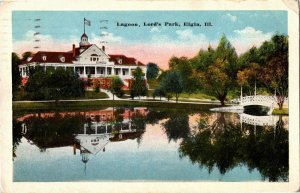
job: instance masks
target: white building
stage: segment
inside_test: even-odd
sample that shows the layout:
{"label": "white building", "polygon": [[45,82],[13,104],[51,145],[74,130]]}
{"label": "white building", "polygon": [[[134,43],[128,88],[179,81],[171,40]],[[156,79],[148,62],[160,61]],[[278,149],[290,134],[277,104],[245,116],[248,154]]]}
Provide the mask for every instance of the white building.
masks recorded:
{"label": "white building", "polygon": [[66,69],[70,69],[78,73],[81,78],[85,79],[89,77],[93,78],[95,80],[99,80],[101,88],[108,88],[111,83],[111,76],[116,75],[122,79],[126,86],[129,86],[132,76],[132,72],[138,67],[140,67],[146,75],[146,65],[132,57],[128,57],[124,55],[108,55],[105,51],[105,47],[100,48],[95,44],[90,44],[88,41],[88,37],[85,33],[81,36],[81,40],[78,48],[73,44],[72,50],[67,52],[62,52],[40,51],[35,54],[31,57],[26,62],[19,65],[19,69],[22,77],[22,83],[25,84],[28,78],[28,67],[34,67],[38,65],[44,67],[46,71],[49,68],[53,68],[62,67]]}

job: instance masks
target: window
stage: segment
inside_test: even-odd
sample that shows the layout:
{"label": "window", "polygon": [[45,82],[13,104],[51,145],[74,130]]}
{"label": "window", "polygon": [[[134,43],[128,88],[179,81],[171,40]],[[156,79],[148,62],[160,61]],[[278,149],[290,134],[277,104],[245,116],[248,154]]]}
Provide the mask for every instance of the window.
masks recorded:
{"label": "window", "polygon": [[42,55],[42,60],[45,61],[46,61],[47,56],[46,58],[45,54],[43,57]]}
{"label": "window", "polygon": [[111,75],[111,68],[107,68],[107,74],[110,75]]}
{"label": "window", "polygon": [[118,62],[120,64],[122,64],[122,59],[119,59]]}
{"label": "window", "polygon": [[65,57],[60,57],[61,62],[65,62]]}

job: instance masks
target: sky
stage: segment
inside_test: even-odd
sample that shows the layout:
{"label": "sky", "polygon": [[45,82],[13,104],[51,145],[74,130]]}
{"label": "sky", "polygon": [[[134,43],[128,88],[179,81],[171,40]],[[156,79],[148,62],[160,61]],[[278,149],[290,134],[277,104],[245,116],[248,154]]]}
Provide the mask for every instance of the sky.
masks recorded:
{"label": "sky", "polygon": [[[170,57],[177,56],[193,57],[198,53],[200,49],[207,49],[209,43],[212,47],[216,47],[223,33],[235,48],[238,54],[243,53],[253,46],[260,46],[262,42],[270,39],[275,33],[288,34],[287,27],[287,11],[91,11],[13,11],[13,51],[20,55],[26,51],[70,51],[72,48],[72,44],[78,45],[80,38],[83,33],[84,18],[91,21],[91,26],[86,26],[85,31],[89,38],[89,42],[97,45],[100,47],[104,45],[108,54],[123,54],[129,57],[133,57],[146,64],[150,62],[156,63],[163,69],[167,69]],[[118,26],[118,23],[134,23],[139,26],[130,27]],[[183,26],[184,22],[199,23],[202,27],[196,26],[192,27],[188,26]],[[160,23],[162,26],[144,26],[144,22],[149,23]],[[172,23],[176,22],[181,26],[175,26],[165,25],[165,22]],[[213,26],[204,26],[204,22],[210,22]]]}

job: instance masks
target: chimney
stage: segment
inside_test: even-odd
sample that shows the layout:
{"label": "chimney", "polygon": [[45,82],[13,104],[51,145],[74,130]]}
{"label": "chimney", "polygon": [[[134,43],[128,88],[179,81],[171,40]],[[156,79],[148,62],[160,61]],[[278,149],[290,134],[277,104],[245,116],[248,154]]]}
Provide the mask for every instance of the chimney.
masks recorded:
{"label": "chimney", "polygon": [[105,46],[102,46],[102,51],[105,52]]}
{"label": "chimney", "polygon": [[73,57],[77,56],[76,55],[75,50],[75,45],[74,43],[72,49]]}

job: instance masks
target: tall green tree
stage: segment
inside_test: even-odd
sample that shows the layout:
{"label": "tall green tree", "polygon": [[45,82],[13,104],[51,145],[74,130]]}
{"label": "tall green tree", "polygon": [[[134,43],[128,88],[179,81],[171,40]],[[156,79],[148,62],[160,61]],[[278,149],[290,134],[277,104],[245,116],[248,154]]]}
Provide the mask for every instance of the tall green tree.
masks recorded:
{"label": "tall green tree", "polygon": [[181,78],[178,72],[174,71],[169,71],[161,82],[161,88],[167,92],[168,93],[175,94],[176,100],[176,104],[178,101],[179,94],[183,91],[183,83]]}
{"label": "tall green tree", "polygon": [[112,77],[112,81],[109,91],[110,89],[110,91],[113,95],[113,101],[114,99],[114,95],[118,95],[116,96],[121,97],[124,93],[123,89],[122,88],[124,85],[123,81],[118,77],[120,76],[114,76]]}
{"label": "tall green tree", "polygon": [[216,97],[221,103],[221,105],[225,105],[225,101],[228,93],[230,90],[234,89],[237,84],[236,79],[238,67],[237,66],[237,55],[235,49],[228,40],[224,34],[220,40],[219,44],[214,52],[214,56],[212,56],[214,62],[212,63],[202,71],[202,75],[203,79],[202,84],[204,88],[207,93]]}
{"label": "tall green tree", "polygon": [[228,93],[228,91],[231,85],[231,77],[225,72],[224,67],[225,69],[225,64],[226,63],[219,59],[217,60],[216,60],[214,64],[210,66],[206,72],[204,81],[203,81],[206,92],[214,96],[220,101],[222,106],[226,105],[225,104],[226,97]]}
{"label": "tall green tree", "polygon": [[179,57],[181,58],[177,58],[176,61],[177,62],[172,69],[172,71],[177,71],[180,76],[182,80],[183,87],[183,91],[189,93],[191,93],[195,91],[199,88],[199,85],[197,79],[194,75],[194,71],[190,61],[187,57]]}
{"label": "tall green tree", "polygon": [[35,100],[44,99],[51,99],[58,100],[63,98],[84,96],[84,83],[77,74],[70,70],[66,70],[62,68],[53,69],[45,70],[41,67],[37,66],[34,73],[30,76],[25,86],[25,90],[29,95],[30,98]]}
{"label": "tall green tree", "polygon": [[145,75],[141,68],[137,67],[135,71],[133,73],[133,77],[131,86],[130,91],[131,96],[132,98],[137,97],[140,99],[141,96],[147,96],[147,92],[148,90],[146,84],[146,82],[144,76]]}
{"label": "tall green tree", "polygon": [[147,80],[152,80],[157,78],[159,72],[159,68],[157,64],[153,63],[148,63],[147,66],[146,76]]}
{"label": "tall green tree", "polygon": [[195,57],[190,59],[191,64],[194,69],[198,71],[203,71],[207,70],[208,67],[214,62],[215,58],[215,50],[209,45],[208,49],[206,50],[201,49]]}
{"label": "tall green tree", "polygon": [[268,52],[265,51],[263,45],[260,49],[260,52],[267,52],[265,58],[267,58],[266,65],[263,65],[261,69],[258,74],[259,74],[259,79],[269,91],[271,93],[276,91],[276,96],[277,102],[279,109],[283,109],[283,104],[286,96],[288,96],[288,71],[289,67],[288,62],[288,37],[285,35],[281,35],[277,34],[272,37],[270,44],[271,50],[269,47]]}
{"label": "tall green tree", "polygon": [[12,67],[11,65],[12,71],[12,88],[13,92],[16,91],[21,83],[21,77],[18,66],[21,64],[21,60],[16,53],[13,52],[12,55]]}

